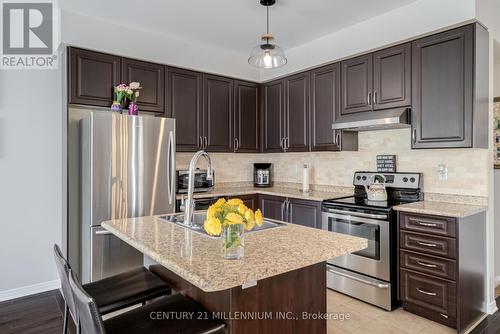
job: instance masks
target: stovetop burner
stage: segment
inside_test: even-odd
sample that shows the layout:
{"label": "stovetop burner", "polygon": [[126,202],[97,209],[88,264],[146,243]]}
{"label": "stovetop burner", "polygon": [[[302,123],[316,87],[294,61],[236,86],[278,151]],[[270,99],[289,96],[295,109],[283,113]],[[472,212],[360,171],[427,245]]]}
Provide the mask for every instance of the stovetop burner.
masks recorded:
{"label": "stovetop burner", "polygon": [[322,202],[325,207],[337,206],[358,209],[374,210],[388,212],[392,211],[392,207],[402,204],[416,201],[423,200],[421,189],[422,181],[422,173],[383,173],[387,180],[386,187],[388,197],[388,201],[369,201],[366,196],[365,185],[369,186],[370,180],[372,175],[381,173],[371,172],[355,172],[353,183],[355,187],[354,196],[326,200]]}

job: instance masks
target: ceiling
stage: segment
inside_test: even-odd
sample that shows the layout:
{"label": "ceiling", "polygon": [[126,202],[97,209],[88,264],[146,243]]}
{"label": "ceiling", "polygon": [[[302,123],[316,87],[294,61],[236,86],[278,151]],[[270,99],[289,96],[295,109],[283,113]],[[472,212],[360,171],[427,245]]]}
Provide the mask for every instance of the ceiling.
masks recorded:
{"label": "ceiling", "polygon": [[[265,7],[261,6],[258,0],[104,0],[63,0],[61,4],[62,9],[84,15],[163,34],[195,43],[205,44],[229,49],[246,54],[259,42],[259,36],[265,31]],[[276,36],[276,42],[286,50],[391,10],[404,6],[418,0],[277,0],[277,4],[270,8],[271,32]]]}

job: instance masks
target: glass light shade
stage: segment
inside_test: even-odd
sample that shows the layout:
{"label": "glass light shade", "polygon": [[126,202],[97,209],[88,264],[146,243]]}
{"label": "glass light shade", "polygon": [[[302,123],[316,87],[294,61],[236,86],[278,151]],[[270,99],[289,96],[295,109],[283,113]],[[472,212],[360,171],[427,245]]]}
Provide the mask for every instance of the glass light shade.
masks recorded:
{"label": "glass light shade", "polygon": [[282,48],[277,45],[268,43],[264,43],[253,48],[253,49],[248,60],[249,64],[259,68],[275,68],[283,66],[287,63],[287,59],[284,52]]}

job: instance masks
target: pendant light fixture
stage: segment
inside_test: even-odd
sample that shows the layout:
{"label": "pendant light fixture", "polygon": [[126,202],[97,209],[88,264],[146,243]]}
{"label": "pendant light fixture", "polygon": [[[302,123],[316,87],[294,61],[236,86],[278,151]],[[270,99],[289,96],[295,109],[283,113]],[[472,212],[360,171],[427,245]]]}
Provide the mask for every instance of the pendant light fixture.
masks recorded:
{"label": "pendant light fixture", "polygon": [[249,64],[250,64],[256,67],[269,69],[270,68],[275,68],[283,66],[287,63],[287,59],[283,50],[281,47],[273,43],[274,39],[273,35],[269,31],[269,7],[275,4],[276,0],[260,0],[261,5],[266,6],[267,14],[266,33],[261,36],[261,44],[253,48],[253,49],[248,60]]}

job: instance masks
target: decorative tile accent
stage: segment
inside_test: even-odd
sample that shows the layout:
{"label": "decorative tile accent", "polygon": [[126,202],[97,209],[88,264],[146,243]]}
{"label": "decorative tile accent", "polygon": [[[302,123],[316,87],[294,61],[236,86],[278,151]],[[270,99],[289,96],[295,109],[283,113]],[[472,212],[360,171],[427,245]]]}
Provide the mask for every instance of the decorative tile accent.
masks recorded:
{"label": "decorative tile accent", "polygon": [[[300,184],[302,175],[300,167],[306,162],[310,167],[310,181],[313,187],[352,187],[352,179],[354,171],[376,171],[376,154],[397,154],[397,170],[403,172],[424,172],[424,191],[433,193],[487,197],[488,193],[487,178],[489,149],[435,149],[411,150],[411,129],[396,129],[389,130],[360,132],[359,137],[359,152],[319,152],[297,153],[236,154],[228,153],[211,153],[216,175],[216,184],[222,182],[251,182],[253,178],[253,162],[270,162],[274,164],[273,181]],[[177,168],[187,168],[193,153],[177,153]],[[447,165],[448,171],[448,181],[439,181],[437,174],[437,166],[442,163]],[[200,164],[200,168],[204,168],[204,164]]]}

